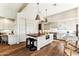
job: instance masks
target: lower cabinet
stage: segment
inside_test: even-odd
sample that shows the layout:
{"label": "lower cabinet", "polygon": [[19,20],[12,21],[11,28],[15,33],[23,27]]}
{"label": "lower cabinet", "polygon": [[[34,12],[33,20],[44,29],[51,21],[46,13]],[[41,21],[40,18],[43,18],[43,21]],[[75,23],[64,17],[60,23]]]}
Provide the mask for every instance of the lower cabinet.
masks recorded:
{"label": "lower cabinet", "polygon": [[17,40],[15,35],[8,35],[8,44],[10,45],[17,44]]}
{"label": "lower cabinet", "polygon": [[37,44],[37,50],[41,50],[39,49],[50,43],[53,41],[53,34],[49,34],[49,39],[46,39],[46,35],[45,35],[38,37]]}

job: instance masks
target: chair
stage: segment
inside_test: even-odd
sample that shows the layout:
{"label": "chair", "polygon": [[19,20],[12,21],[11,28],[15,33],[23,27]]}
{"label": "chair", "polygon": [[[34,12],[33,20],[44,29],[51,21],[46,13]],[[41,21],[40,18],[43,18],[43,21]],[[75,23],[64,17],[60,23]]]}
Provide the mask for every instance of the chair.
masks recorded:
{"label": "chair", "polygon": [[1,39],[2,37],[1,44],[3,44],[3,41],[6,45],[8,42],[8,36],[6,35],[2,35]]}

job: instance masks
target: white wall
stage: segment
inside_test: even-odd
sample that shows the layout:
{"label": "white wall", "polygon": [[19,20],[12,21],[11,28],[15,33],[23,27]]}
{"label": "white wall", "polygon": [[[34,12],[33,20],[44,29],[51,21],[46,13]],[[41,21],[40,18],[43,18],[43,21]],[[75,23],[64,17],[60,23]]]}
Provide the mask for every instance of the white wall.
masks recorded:
{"label": "white wall", "polygon": [[15,21],[13,21],[9,19],[0,19],[0,30],[13,30],[15,26]]}
{"label": "white wall", "polygon": [[14,10],[13,10],[7,6],[6,7],[6,3],[5,5],[3,4],[1,5],[0,6],[0,16],[4,17],[9,18],[15,19],[17,15],[17,12]]}

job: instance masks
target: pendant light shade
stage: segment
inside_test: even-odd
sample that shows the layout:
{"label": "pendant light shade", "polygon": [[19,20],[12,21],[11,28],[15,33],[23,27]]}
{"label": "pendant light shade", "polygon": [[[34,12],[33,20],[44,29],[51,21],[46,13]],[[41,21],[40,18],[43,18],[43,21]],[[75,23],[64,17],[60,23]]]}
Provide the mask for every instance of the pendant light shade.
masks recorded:
{"label": "pendant light shade", "polygon": [[39,14],[37,14],[35,20],[40,20],[40,18]]}
{"label": "pendant light shade", "polygon": [[39,3],[37,3],[37,8],[38,14],[36,16],[35,20],[40,20],[39,11]]}

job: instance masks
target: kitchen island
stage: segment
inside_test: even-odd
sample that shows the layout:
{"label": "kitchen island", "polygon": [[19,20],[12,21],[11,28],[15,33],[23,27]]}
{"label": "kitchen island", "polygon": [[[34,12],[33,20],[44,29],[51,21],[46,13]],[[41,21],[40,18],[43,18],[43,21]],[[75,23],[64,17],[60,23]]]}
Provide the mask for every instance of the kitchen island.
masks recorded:
{"label": "kitchen island", "polygon": [[31,38],[37,41],[36,42],[36,43],[33,44],[37,47],[37,50],[39,50],[43,47],[47,45],[53,41],[53,34],[49,34],[51,33],[47,34],[41,33],[40,35],[37,33],[33,34],[27,34],[27,38]]}

